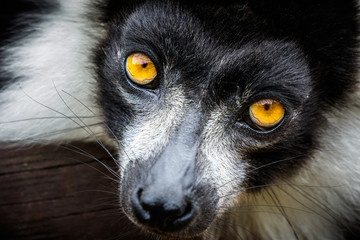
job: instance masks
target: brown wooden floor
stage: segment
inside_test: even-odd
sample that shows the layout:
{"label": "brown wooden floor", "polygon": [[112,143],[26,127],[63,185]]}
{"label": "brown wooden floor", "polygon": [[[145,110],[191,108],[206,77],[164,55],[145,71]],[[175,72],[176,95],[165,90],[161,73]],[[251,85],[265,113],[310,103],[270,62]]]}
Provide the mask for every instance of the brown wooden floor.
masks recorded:
{"label": "brown wooden floor", "polygon": [[115,165],[106,152],[97,145],[88,143],[83,145],[75,144],[76,148],[72,145],[52,146],[36,146],[26,149],[21,149],[0,144],[0,239],[103,239],[107,240],[124,239],[150,239],[146,237],[141,237],[138,229],[134,227],[120,211],[118,206],[117,183],[109,178],[110,174],[100,163],[88,156],[78,153],[73,149],[79,148],[96,157],[116,171]]}

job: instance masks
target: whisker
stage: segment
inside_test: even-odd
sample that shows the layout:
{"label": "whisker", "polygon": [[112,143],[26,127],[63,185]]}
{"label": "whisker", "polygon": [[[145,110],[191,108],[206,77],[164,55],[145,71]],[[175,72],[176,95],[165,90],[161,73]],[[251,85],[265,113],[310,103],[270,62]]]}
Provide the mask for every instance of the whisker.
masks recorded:
{"label": "whisker", "polygon": [[[240,212],[244,211],[245,212],[250,212],[254,210],[249,209],[241,210],[241,208],[250,207],[263,207],[276,208],[280,207],[278,205],[266,204],[246,204],[248,205],[244,205],[225,207],[221,207],[218,209],[226,209],[226,213],[229,211],[229,212],[233,212],[235,209],[235,212]],[[282,205],[281,207],[285,209],[293,210],[303,212],[305,213],[314,214],[314,212],[298,208],[287,206]],[[229,208],[230,210],[228,210]]]}
{"label": "whisker", "polygon": [[83,164],[87,166],[103,175],[105,178],[110,180],[118,184],[119,182],[119,180],[115,178],[113,178],[108,175],[95,167],[91,166],[89,163],[79,160],[75,158],[66,157],[68,158],[65,158],[71,160],[76,161]]}
{"label": "whisker", "polygon": [[[28,94],[20,87],[20,88],[25,95],[30,99],[36,103],[54,112],[59,114],[75,123],[75,124],[79,126],[79,129],[82,129],[90,135],[88,136],[92,136],[87,130],[86,128],[88,128],[88,124],[87,126],[84,122],[81,122],[85,125],[83,126],[73,119],[68,117],[67,115],[57,110],[42,103],[32,97]],[[72,110],[70,108],[69,110],[76,116]],[[65,102],[64,104],[68,107],[68,106]],[[56,85],[55,87],[55,88],[57,92]],[[59,97],[63,100],[61,97],[61,96]],[[79,119],[78,117],[75,118]]]}
{"label": "whisker", "polygon": [[[75,131],[83,128],[83,126],[79,126],[77,127],[69,128],[65,128],[60,130],[52,131],[45,133],[40,134],[30,137],[21,139],[23,140],[21,141],[27,142],[27,141],[31,142],[31,141],[35,142],[39,142],[38,139],[53,136],[58,134],[62,134],[68,132]],[[102,124],[101,122],[99,123],[90,124],[88,125],[89,127],[96,126]],[[87,137],[84,137],[83,140],[87,139]]]}
{"label": "whisker", "polygon": [[[246,210],[233,210],[221,212],[223,214],[231,214],[248,213],[264,213],[278,215],[283,215],[282,213],[273,211],[257,210],[248,209]],[[280,206],[275,206],[278,207]]]}
{"label": "whisker", "polygon": [[[96,160],[96,157],[81,149],[71,144],[66,144],[73,147],[84,154],[84,156],[87,156],[91,158],[95,158]],[[120,166],[118,162],[116,161],[114,161],[114,162],[119,169],[120,167]],[[71,150],[70,148],[69,150]]]}
{"label": "whisker", "polygon": [[74,99],[84,107],[90,112],[94,115],[96,115],[90,108],[77,98],[73,95],[69,93],[64,90],[61,91]]}
{"label": "whisker", "polygon": [[41,117],[31,118],[21,119],[9,121],[0,122],[0,124],[7,124],[23,122],[30,121],[40,120],[55,119],[67,119],[80,118],[84,119],[95,118],[98,116],[65,116],[67,117],[62,116],[59,116],[55,117]]}
{"label": "whisker", "polygon": [[[225,226],[230,226],[230,227],[237,237],[239,237],[239,239],[243,239],[243,238],[237,230],[236,232],[236,229],[234,225],[232,224],[229,225],[228,222],[228,220],[220,217],[219,216],[216,220],[216,221],[220,221],[224,223],[222,224],[225,224],[224,228],[222,225],[222,227],[226,230],[228,230],[228,228],[225,228]],[[251,232],[247,227],[243,226],[241,226],[237,225],[236,227],[240,228],[245,231],[251,234]],[[230,237],[233,237],[231,234]]]}
{"label": "whisker", "polygon": [[94,189],[90,190],[85,190],[80,192],[96,192],[105,193],[111,195],[118,196],[118,193],[116,192],[103,190]]}
{"label": "whisker", "polygon": [[[102,122],[102,123],[106,128],[109,133],[110,133],[113,138],[115,143],[117,144],[120,149],[120,147],[124,148],[124,147],[120,142],[116,140],[117,138],[115,134],[112,130],[106,123],[107,122]],[[71,94],[63,90],[61,90],[69,96],[76,100],[79,103],[86,108],[93,114],[95,115],[96,114],[81,101],[77,98]],[[129,160],[130,158],[127,153],[127,152],[123,151]]]}
{"label": "whisker", "polygon": [[[90,154],[75,146],[68,144],[72,148],[67,148],[69,147],[62,146],[62,148],[72,151],[81,155],[84,156],[88,157],[94,160],[99,163],[115,177],[118,179],[120,179],[120,177],[118,173],[117,173],[108,166],[94,156]],[[88,166],[93,168],[99,172],[102,173],[107,176],[106,174],[99,170],[91,166]],[[85,164],[87,164],[79,160],[78,161],[83,163]],[[75,158],[74,160],[76,160]],[[115,182],[115,179],[114,180]]]}
{"label": "whisker", "polygon": [[279,186],[295,186],[311,188],[329,188],[329,189],[342,187],[344,185],[335,185],[333,186],[329,185],[325,186],[321,185],[305,185],[290,183],[283,182],[281,183],[272,183],[259,185],[241,188],[231,192],[225,195],[220,196],[220,198],[225,198],[235,194],[243,192],[254,189],[261,188],[269,187],[274,186],[278,187]]}
{"label": "whisker", "polygon": [[[293,225],[290,220],[280,201],[273,189],[270,187],[271,188],[266,188],[265,190],[268,194],[269,196],[278,207],[278,209],[282,214],[288,224],[292,230],[295,238],[298,240],[299,240],[299,237],[295,230]],[[271,191],[272,193],[272,194],[268,192]]]}
{"label": "whisker", "polygon": [[[103,143],[96,135],[91,129],[92,128],[87,127],[85,123],[82,119],[78,118],[79,121],[86,126],[86,128],[82,128],[101,146],[104,149],[113,160],[115,162],[117,161],[110,152],[105,146]],[[58,95],[62,101],[65,106],[76,116],[78,115],[68,106],[68,105],[59,92],[56,86],[54,81],[53,80],[53,84],[56,91]],[[76,124],[77,122],[73,120]],[[71,118],[70,120],[72,120]]]}
{"label": "whisker", "polygon": [[[325,213],[333,219],[336,223],[340,223],[337,219],[339,218],[335,212],[330,208],[326,206],[326,204],[317,199],[303,189],[298,187],[298,186],[289,184],[291,185],[288,185],[294,190],[303,196],[312,203],[316,205],[318,207]],[[281,190],[291,197],[292,197],[290,194],[283,189],[279,188]],[[292,198],[296,201],[298,200],[296,198]],[[327,220],[331,222],[328,218]],[[319,216],[322,216],[320,213]],[[325,217],[322,218],[326,219]],[[300,202],[299,202],[300,204],[302,203]]]}
{"label": "whisker", "polygon": [[[279,163],[296,159],[303,156],[307,156],[305,154],[303,155],[298,155],[293,157],[287,158],[280,160],[274,161],[260,166],[252,169],[247,173],[249,174],[257,170],[273,165]],[[219,186],[218,189],[219,189],[226,186],[226,185],[231,183],[233,181],[237,180],[237,179],[235,176],[234,179],[232,179],[225,183]]]}

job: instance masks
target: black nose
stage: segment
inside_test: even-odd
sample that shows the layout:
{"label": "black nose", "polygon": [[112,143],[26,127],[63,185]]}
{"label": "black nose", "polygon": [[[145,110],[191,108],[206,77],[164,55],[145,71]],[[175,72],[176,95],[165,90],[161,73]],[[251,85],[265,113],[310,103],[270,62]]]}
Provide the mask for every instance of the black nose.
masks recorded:
{"label": "black nose", "polygon": [[156,231],[169,232],[174,232],[185,228],[190,223],[193,218],[195,213],[195,209],[192,203],[186,199],[182,191],[171,191],[156,189],[150,187],[148,188],[137,188],[134,192],[132,198],[132,205],[135,216],[138,220],[138,221]]}

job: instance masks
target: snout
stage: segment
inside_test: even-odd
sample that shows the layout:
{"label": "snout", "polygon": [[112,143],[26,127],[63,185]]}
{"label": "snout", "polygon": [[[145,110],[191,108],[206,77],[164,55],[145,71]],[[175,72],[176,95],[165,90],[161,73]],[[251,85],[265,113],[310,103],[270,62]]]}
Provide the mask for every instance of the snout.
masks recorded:
{"label": "snout", "polygon": [[209,182],[204,176],[203,168],[198,168],[197,159],[197,146],[187,147],[171,142],[162,153],[160,156],[146,161],[134,161],[134,164],[128,165],[124,172],[121,188],[121,200],[122,206],[125,212],[134,223],[151,232],[163,235],[177,237],[189,237],[198,235],[208,228],[215,217],[216,213],[216,206],[218,199],[213,183]]}
{"label": "snout", "polygon": [[175,186],[172,188],[163,187],[161,186],[151,185],[144,187],[137,187],[133,192],[131,201],[132,209],[137,220],[149,229],[158,232],[178,232],[188,227],[194,219],[197,214],[197,205],[186,193],[181,186]]}
{"label": "snout", "polygon": [[193,183],[195,178],[194,170],[196,150],[187,147],[177,142],[171,142],[160,156],[149,161],[152,164],[146,164],[142,166],[139,175],[144,177],[137,180],[137,184],[132,190],[130,203],[133,214],[137,222],[147,229],[154,232],[170,233],[186,231],[196,218],[198,214],[198,200],[193,193],[194,187]]}
{"label": "snout", "polygon": [[132,159],[122,171],[121,198],[122,208],[128,216],[134,223],[151,232],[167,236],[179,238],[187,238],[201,234],[206,229],[210,226],[216,215],[217,204],[219,200],[214,179],[207,173],[207,169],[203,167],[205,163],[205,159],[199,151],[201,143],[200,133],[200,122],[202,114],[195,110],[193,115],[189,116],[183,120],[182,124],[175,129],[168,141],[165,145],[161,144],[156,149],[152,148],[148,155],[144,154],[140,156],[147,159]]}

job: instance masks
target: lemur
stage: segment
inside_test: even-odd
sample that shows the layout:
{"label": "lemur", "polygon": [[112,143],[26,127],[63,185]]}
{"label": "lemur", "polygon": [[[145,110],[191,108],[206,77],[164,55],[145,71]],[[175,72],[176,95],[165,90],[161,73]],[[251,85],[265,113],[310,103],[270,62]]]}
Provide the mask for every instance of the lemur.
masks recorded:
{"label": "lemur", "polygon": [[26,11],[2,26],[9,32],[2,32],[0,91],[0,141],[8,143],[59,143],[79,140],[118,146],[119,204],[130,220],[150,235],[160,239],[346,239],[359,233],[360,187],[360,116],[358,70],[359,25],[358,20],[358,1],[322,0],[307,1],[293,0],[184,1],[45,0],[26,2]]}

